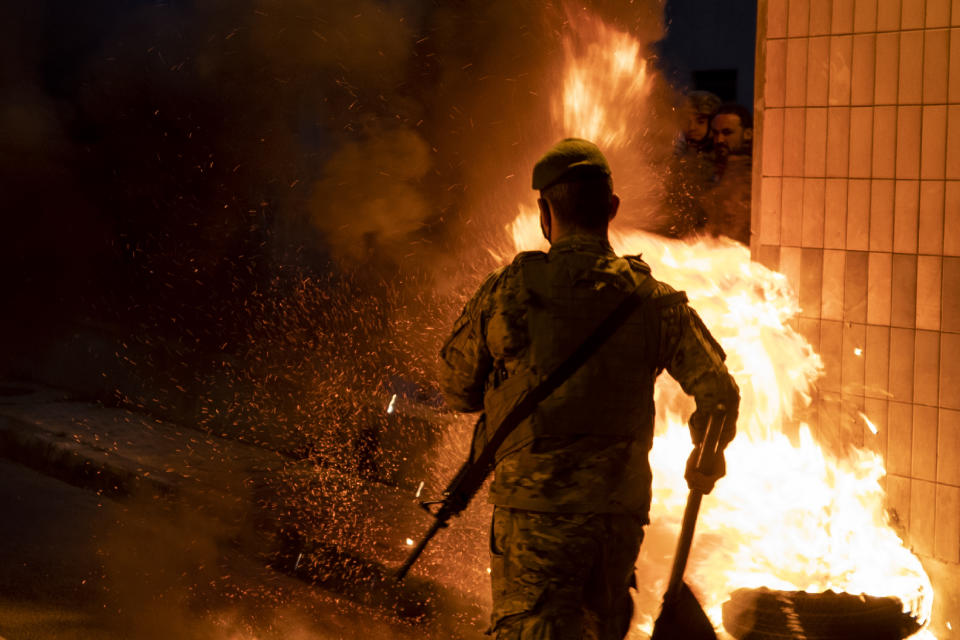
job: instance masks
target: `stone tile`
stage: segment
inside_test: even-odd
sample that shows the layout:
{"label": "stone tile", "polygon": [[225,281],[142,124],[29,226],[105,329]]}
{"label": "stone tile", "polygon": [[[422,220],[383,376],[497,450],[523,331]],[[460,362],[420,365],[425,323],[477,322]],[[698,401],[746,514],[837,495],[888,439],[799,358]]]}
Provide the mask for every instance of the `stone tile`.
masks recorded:
{"label": "stone tile", "polygon": [[866,325],[864,358],[865,370],[864,384],[866,397],[886,400],[889,395],[889,365],[890,331],[889,327],[873,325]]}
{"label": "stone tile", "polygon": [[821,317],[832,320],[843,320],[844,271],[845,252],[840,250],[833,250],[825,249],[823,253],[823,269],[821,303]]}
{"label": "stone tile", "polygon": [[951,25],[960,25],[960,0],[953,0],[952,4],[951,17]]}
{"label": "stone tile", "polygon": [[806,106],[806,70],[808,54],[808,38],[790,38],[787,41],[786,62],[785,106]]}
{"label": "stone tile", "polygon": [[821,391],[839,393],[841,389],[841,378],[843,337],[842,322],[823,320],[821,324],[821,333],[820,352],[824,365],[824,375],[820,384]]}
{"label": "stone tile", "polygon": [[762,154],[762,176],[783,176],[782,168],[783,152],[783,131],[784,109],[766,109],[763,115]]}
{"label": "stone tile", "polygon": [[870,250],[887,252],[892,251],[894,219],[895,195],[895,180],[871,180],[870,222],[869,226]]}
{"label": "stone tile", "polygon": [[852,51],[853,39],[850,35],[831,36],[830,51],[829,103],[831,106],[838,105],[850,105]]}
{"label": "stone tile", "polygon": [[920,196],[918,230],[918,249],[921,254],[941,255],[943,250],[945,185],[942,181],[921,181],[920,186]]}
{"label": "stone tile", "polygon": [[946,103],[947,97],[949,48],[949,29],[934,29],[924,33],[923,87],[923,103],[928,104]]}
{"label": "stone tile", "polygon": [[870,199],[870,180],[849,180],[848,185],[846,244],[847,250],[865,250],[869,248],[869,221]]}
{"label": "stone tile", "polygon": [[821,178],[808,178],[803,181],[804,186],[803,191],[801,246],[805,247],[822,248],[824,243],[824,234],[825,180]]}
{"label": "stone tile", "polygon": [[826,170],[827,136],[827,108],[806,108],[804,134],[804,168],[803,175],[809,177],[824,178]]}
{"label": "stone tile", "polygon": [[873,104],[874,92],[874,75],[876,56],[876,35],[872,33],[854,35],[853,44],[851,74],[851,105],[866,105]]}
{"label": "stone tile", "polygon": [[939,415],[937,482],[960,487],[960,441],[960,411],[941,409]]}
{"label": "stone tile", "polygon": [[917,259],[917,289],[916,322],[916,328],[937,331],[940,327],[941,271],[942,265],[942,258],[938,256],[919,255]]}
{"label": "stone tile", "polygon": [[941,333],[940,383],[940,406],[945,409],[960,410],[960,360],[957,356],[960,351],[960,334],[950,333]]}
{"label": "stone tile", "polygon": [[942,330],[956,333],[960,333],[960,257],[945,256],[942,263],[941,326]]}
{"label": "stone tile", "polygon": [[877,0],[854,0],[854,32],[871,32],[876,30],[877,26]]}
{"label": "stone tile", "polygon": [[951,180],[960,179],[960,105],[949,105],[947,111],[947,139],[946,162],[945,172],[946,178]]}
{"label": "stone tile", "polygon": [[769,245],[778,244],[780,240],[781,197],[782,179],[778,177],[763,177],[761,181],[760,214],[760,245]]}
{"label": "stone tile", "polygon": [[807,36],[809,33],[810,0],[789,0],[788,9],[787,34],[788,38]]}
{"label": "stone tile", "polygon": [[843,393],[858,396],[864,394],[864,351],[866,344],[865,325],[857,323],[844,323],[843,328],[843,341],[841,363],[842,368],[841,375],[841,388]]}
{"label": "stone tile", "polygon": [[934,550],[935,557],[942,562],[957,564],[960,560],[960,488],[946,485],[936,485],[936,516]]}
{"label": "stone tile", "polygon": [[844,249],[846,242],[847,181],[843,179],[829,179],[825,180],[825,210],[824,233],[824,247],[832,249]]}
{"label": "stone tile", "polygon": [[780,257],[780,271],[787,279],[793,289],[799,293],[801,282],[801,273],[802,269],[801,262],[801,249],[798,247],[793,247],[781,246]]}
{"label": "stone tile", "polygon": [[949,68],[948,87],[948,103],[956,103],[960,102],[960,29],[954,28],[950,30],[950,58],[948,64]]}
{"label": "stone tile", "polygon": [[767,38],[782,38],[787,36],[787,0],[767,0]]}
{"label": "stone tile", "polygon": [[800,178],[788,178],[783,179],[782,183],[780,241],[783,246],[800,247],[802,238],[802,222],[803,210],[802,205],[804,180]]}
{"label": "stone tile", "polygon": [[892,261],[891,322],[891,326],[907,328],[914,328],[916,315],[917,267],[917,256],[910,254],[893,254]]}
{"label": "stone tile", "polygon": [[945,185],[943,224],[943,255],[960,256],[960,181],[947,181]]}
{"label": "stone tile", "polygon": [[831,29],[832,7],[832,0],[810,0],[810,25],[809,32],[811,36],[829,34]]}
{"label": "stone tile", "polygon": [[873,121],[872,158],[872,177],[892,179],[895,174],[898,146],[898,137],[897,106],[879,106],[874,109]]}
{"label": "stone tile", "polygon": [[920,29],[924,27],[925,23],[925,5],[928,0],[902,0],[901,21],[901,29]]}
{"label": "stone tile", "polygon": [[832,33],[849,33],[853,31],[854,0],[833,0],[831,27]]}
{"label": "stone tile", "polygon": [[939,366],[940,351],[939,346],[940,333],[936,331],[924,331],[918,330],[916,335],[915,354],[914,403],[936,407],[938,402]]}
{"label": "stone tile", "polygon": [[901,0],[881,0],[878,4],[877,27],[879,31],[899,31],[900,25]]}
{"label": "stone tile", "polygon": [[780,271],[780,247],[776,245],[763,245],[762,243],[758,250],[757,257],[757,261],[770,269],[776,271]]}
{"label": "stone tile", "polygon": [[870,252],[868,259],[867,319],[867,323],[889,325],[891,309],[892,254],[883,252]]}
{"label": "stone tile", "polygon": [[819,352],[821,325],[821,320],[814,318],[799,317],[799,332],[810,344],[815,351]]}
{"label": "stone tile", "polygon": [[887,453],[887,473],[905,476],[909,476],[911,472],[913,406],[909,403],[892,401],[889,403],[888,424],[889,432]]}
{"label": "stone tile", "polygon": [[936,478],[938,413],[936,407],[918,405],[914,405],[914,421],[912,438],[911,477],[934,482]]}
{"label": "stone tile", "polygon": [[831,143],[827,146],[826,167],[826,176],[831,177],[847,177],[849,173],[850,107],[829,107],[828,112],[828,139]]}
{"label": "stone tile", "polygon": [[801,265],[799,294],[801,313],[808,317],[819,317],[821,305],[822,277],[823,267],[823,249],[804,248],[801,252]]}
{"label": "stone tile", "polygon": [[805,130],[805,109],[799,108],[787,108],[784,112],[783,170],[783,176],[800,177],[804,175],[804,158],[805,146],[804,142]]}
{"label": "stone tile", "polygon": [[926,16],[925,25],[927,29],[949,26],[950,22],[951,4],[951,0],[926,0]]}
{"label": "stone tile", "polygon": [[936,105],[934,106],[924,106],[922,112],[921,163],[920,178],[941,180],[945,178],[946,155],[947,121],[947,109],[945,105]]}
{"label": "stone tile", "polygon": [[845,258],[844,293],[844,312],[843,317],[850,322],[866,322],[867,298],[868,256],[867,252],[857,251],[848,251]]}
{"label": "stone tile", "polygon": [[786,76],[786,40],[766,40],[766,51],[764,80],[765,84],[764,97],[767,109],[783,107],[785,98]]}
{"label": "stone tile", "polygon": [[890,384],[889,389],[894,400],[901,402],[912,402],[913,394],[915,331],[911,329],[891,328],[890,359]]}
{"label": "stone tile", "polygon": [[[876,65],[874,95],[875,105],[896,105],[898,96],[898,73],[891,72],[899,67],[899,42],[900,36],[899,32],[877,34],[876,47]],[[880,5],[885,6],[886,2]]]}
{"label": "stone tile", "polygon": [[893,251],[901,253],[917,253],[917,237],[919,206],[919,181],[913,180],[897,180],[895,188],[894,228]]}
{"label": "stone tile", "polygon": [[933,549],[935,530],[935,504],[936,484],[927,481],[911,479],[910,537],[910,541],[915,551],[920,555],[929,557],[933,555]]}
{"label": "stone tile", "polygon": [[850,126],[849,177],[854,178],[871,178],[873,127],[873,107],[852,107],[851,111]]}
{"label": "stone tile", "polygon": [[919,179],[922,118],[922,109],[918,106],[898,107],[897,119],[896,146],[896,177],[904,179]]}
{"label": "stone tile", "polygon": [[[919,31],[908,31],[900,33],[900,54],[898,100],[899,104],[920,104],[922,97],[923,61],[923,33]],[[908,2],[914,0],[904,0]]]}
{"label": "stone tile", "polygon": [[806,102],[807,106],[824,106],[828,105],[829,86],[830,40],[827,36],[810,38],[808,48]]}

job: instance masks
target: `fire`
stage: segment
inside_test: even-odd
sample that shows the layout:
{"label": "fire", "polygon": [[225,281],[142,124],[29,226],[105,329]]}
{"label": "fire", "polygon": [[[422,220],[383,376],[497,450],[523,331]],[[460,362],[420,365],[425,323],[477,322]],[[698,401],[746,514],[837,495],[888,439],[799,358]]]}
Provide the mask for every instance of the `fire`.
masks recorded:
{"label": "fire", "polygon": [[[920,563],[890,527],[881,480],[885,474],[883,459],[870,449],[856,449],[841,459],[823,450],[806,424],[797,424],[798,411],[810,403],[811,393],[823,371],[823,361],[789,322],[799,314],[798,298],[784,276],[750,260],[748,249],[727,239],[669,240],[640,231],[616,232],[616,222],[610,239],[619,254],[642,254],[657,277],[684,291],[728,354],[727,362],[743,393],[737,437],[727,451],[728,475],[704,501],[686,580],[693,587],[715,625],[720,626],[720,607],[734,589],[759,587],[816,592],[827,590],[900,597],[906,609],[924,623],[929,621],[933,598],[933,588]],[[560,137],[571,135],[593,139],[603,148],[629,146],[634,130],[630,115],[648,94],[651,78],[640,55],[640,44],[630,36],[590,19],[571,22],[577,33],[566,40],[566,75],[554,119]],[[650,528],[666,527],[675,541],[688,489],[681,473],[691,446],[685,419],[693,405],[672,379],[662,375],[657,385],[657,435],[651,458],[655,486]],[[544,249],[534,209],[524,207],[507,229],[514,246],[495,254],[505,258],[515,250]],[[646,576],[661,576],[657,590],[662,594],[672,557],[644,557],[640,559]],[[640,611],[640,627],[649,632],[656,610]],[[877,431],[867,415],[861,414],[868,442]]]}

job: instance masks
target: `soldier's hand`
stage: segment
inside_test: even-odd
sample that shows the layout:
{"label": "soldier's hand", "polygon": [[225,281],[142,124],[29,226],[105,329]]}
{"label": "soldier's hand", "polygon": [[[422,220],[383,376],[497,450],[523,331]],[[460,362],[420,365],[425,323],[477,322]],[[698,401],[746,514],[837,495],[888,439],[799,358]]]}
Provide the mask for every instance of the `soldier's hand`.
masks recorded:
{"label": "soldier's hand", "polygon": [[716,482],[725,475],[725,461],[722,453],[717,454],[714,459],[702,461],[701,469],[697,470],[697,460],[699,453],[699,447],[695,447],[688,458],[684,477],[690,490],[696,490],[705,495],[711,493]]}

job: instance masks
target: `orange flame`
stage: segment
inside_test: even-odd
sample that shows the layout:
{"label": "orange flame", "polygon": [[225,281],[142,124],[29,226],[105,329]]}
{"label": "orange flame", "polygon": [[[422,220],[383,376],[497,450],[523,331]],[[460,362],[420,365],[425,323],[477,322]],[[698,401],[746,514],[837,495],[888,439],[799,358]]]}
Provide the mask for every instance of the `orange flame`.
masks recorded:
{"label": "orange flame", "polygon": [[[743,394],[737,438],[727,450],[728,475],[703,504],[686,580],[701,594],[701,601],[716,626],[720,625],[720,606],[734,589],[759,587],[816,592],[827,590],[900,597],[906,610],[924,624],[929,621],[933,599],[933,588],[917,557],[910,552],[890,526],[881,480],[885,473],[882,457],[872,451],[856,449],[842,460],[824,451],[803,423],[793,441],[781,431],[807,405],[824,365],[807,341],[789,325],[799,312],[798,299],[784,276],[750,260],[748,249],[728,239],[669,240],[640,231],[614,233],[610,240],[619,254],[642,253],[657,277],[688,293],[691,302],[729,355],[727,363]],[[627,147],[633,139],[630,113],[643,106],[651,80],[636,40],[595,20],[572,21],[576,31],[565,42],[567,68],[562,95],[554,115],[560,136],[577,136],[595,140],[602,148]],[[684,419],[693,408],[690,400],[670,377],[661,375],[657,387],[657,435],[651,458],[655,484],[650,529],[665,528],[675,540],[687,492],[682,466],[691,446]],[[508,230],[514,245],[494,254],[506,260],[517,250],[545,249],[534,208],[523,206]],[[640,561],[645,577],[662,576],[656,587],[662,594],[672,557],[650,557],[642,551]],[[638,612],[638,628],[649,632],[655,611]]]}

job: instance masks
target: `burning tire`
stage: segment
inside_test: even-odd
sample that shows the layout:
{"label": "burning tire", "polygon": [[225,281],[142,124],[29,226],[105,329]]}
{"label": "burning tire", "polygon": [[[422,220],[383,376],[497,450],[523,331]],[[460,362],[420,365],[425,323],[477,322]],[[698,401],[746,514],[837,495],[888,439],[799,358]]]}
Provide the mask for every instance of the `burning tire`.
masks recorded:
{"label": "burning tire", "polygon": [[773,640],[794,639],[817,640],[847,640],[853,638],[870,638],[876,640],[902,640],[921,628],[913,616],[903,613],[901,600],[891,597],[858,596],[830,591],[816,593],[777,591],[762,588],[758,589],[738,589],[722,607],[722,619],[725,630],[739,640]]}

